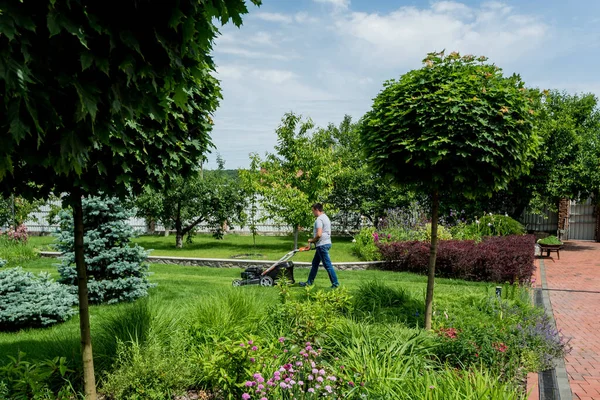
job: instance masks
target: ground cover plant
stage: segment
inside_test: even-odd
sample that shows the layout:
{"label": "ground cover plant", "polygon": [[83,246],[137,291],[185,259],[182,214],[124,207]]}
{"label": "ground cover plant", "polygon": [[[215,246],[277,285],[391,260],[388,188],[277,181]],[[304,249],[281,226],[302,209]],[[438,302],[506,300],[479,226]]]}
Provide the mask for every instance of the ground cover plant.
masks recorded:
{"label": "ground cover plant", "polygon": [[[528,289],[517,285],[504,287],[502,300],[495,297],[495,285],[451,279],[438,279],[439,292],[434,304],[433,331],[423,331],[425,277],[403,272],[371,271],[340,271],[342,290],[332,291],[319,284],[308,290],[285,284],[277,288],[231,287],[231,281],[239,275],[239,270],[159,265],[152,265],[150,281],[159,285],[150,289],[150,297],[131,303],[92,306],[91,313],[94,326],[95,360],[100,391],[111,399],[168,399],[188,393],[218,399],[254,399],[311,398],[322,393],[347,398],[408,398],[521,399],[525,396],[520,380],[525,372],[545,367],[552,356],[562,354],[566,346],[544,321],[543,313],[530,305]],[[58,373],[43,385],[58,394],[67,378],[77,390],[81,368],[79,358],[78,317],[47,329],[24,330],[18,333],[0,333],[0,365],[8,365],[21,351],[25,360],[37,365],[65,356],[65,367],[72,371],[61,377]],[[41,259],[24,265],[25,270],[31,272],[50,271],[57,276],[53,260]],[[297,270],[298,279],[304,278],[308,270]],[[0,369],[0,382],[7,381],[7,374]]]}

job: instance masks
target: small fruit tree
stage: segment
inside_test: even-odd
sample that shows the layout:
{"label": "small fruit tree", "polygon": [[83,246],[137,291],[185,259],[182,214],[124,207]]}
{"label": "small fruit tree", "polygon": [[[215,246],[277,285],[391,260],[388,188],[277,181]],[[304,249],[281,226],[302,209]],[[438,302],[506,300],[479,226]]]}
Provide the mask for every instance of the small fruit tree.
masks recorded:
{"label": "small fruit tree", "polygon": [[432,230],[426,301],[425,328],[431,329],[440,193],[459,193],[469,199],[488,196],[507,185],[512,179],[527,172],[538,145],[538,139],[534,131],[537,92],[527,89],[518,75],[504,76],[501,69],[487,62],[486,57],[462,56],[455,52],[448,55],[441,53],[429,53],[422,68],[410,71],[397,80],[387,81],[375,100],[372,109],[364,117],[361,131],[362,143],[371,165],[379,172],[393,177],[398,184],[408,185],[430,196],[432,203]]}

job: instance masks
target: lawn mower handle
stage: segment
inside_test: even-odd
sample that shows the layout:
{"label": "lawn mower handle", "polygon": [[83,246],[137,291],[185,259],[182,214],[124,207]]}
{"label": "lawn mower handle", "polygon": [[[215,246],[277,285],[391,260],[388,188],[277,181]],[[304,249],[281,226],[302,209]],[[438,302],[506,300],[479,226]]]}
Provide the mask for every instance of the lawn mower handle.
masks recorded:
{"label": "lawn mower handle", "polygon": [[310,251],[311,250],[316,249],[316,245],[314,243],[310,243],[309,246],[304,247],[293,250],[289,252],[285,255],[278,261],[269,268],[262,273],[262,275],[265,275],[273,269],[278,264],[282,262],[285,262],[289,260],[298,252]]}

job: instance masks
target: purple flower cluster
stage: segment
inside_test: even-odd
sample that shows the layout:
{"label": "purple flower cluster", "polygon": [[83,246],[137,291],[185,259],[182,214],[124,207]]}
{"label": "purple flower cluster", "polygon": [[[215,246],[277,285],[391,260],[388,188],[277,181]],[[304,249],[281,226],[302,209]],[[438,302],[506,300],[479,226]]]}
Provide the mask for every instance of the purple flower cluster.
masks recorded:
{"label": "purple flower cluster", "polygon": [[15,228],[12,225],[5,233],[8,239],[15,242],[26,243],[28,240],[28,234],[26,226],[23,224]]}
{"label": "purple flower cluster", "polygon": [[[307,342],[304,347],[298,354],[291,357],[288,363],[284,364],[267,379],[260,373],[255,373],[250,380],[246,381],[244,385],[247,390],[242,396],[242,400],[257,399],[263,400],[283,398],[285,393],[297,399],[308,399],[337,394],[342,384],[342,380],[336,376],[323,365],[319,361],[322,353],[322,349],[315,350],[310,342]],[[348,387],[354,387],[354,382],[348,382]],[[285,339],[281,338],[279,342],[283,343]]]}

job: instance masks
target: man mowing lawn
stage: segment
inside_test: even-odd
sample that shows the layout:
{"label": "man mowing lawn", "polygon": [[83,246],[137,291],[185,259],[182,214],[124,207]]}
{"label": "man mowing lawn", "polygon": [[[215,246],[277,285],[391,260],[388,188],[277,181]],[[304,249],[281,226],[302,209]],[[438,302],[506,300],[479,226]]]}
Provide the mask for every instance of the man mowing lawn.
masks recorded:
{"label": "man mowing lawn", "polygon": [[307,282],[300,282],[300,286],[312,285],[316,277],[320,263],[322,262],[329,276],[333,288],[337,288],[339,285],[338,279],[330,258],[329,251],[332,245],[331,236],[331,222],[327,215],[323,212],[323,207],[321,203],[317,203],[312,206],[312,211],[316,219],[313,230],[313,237],[308,240],[309,243],[315,243],[316,249],[314,257],[312,261],[312,265]]}

